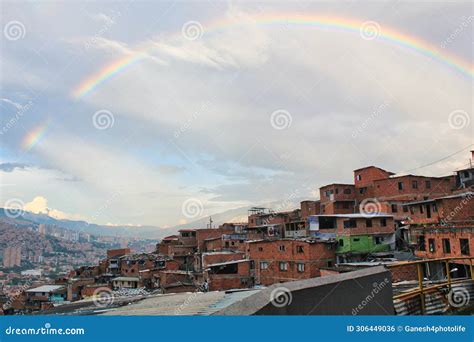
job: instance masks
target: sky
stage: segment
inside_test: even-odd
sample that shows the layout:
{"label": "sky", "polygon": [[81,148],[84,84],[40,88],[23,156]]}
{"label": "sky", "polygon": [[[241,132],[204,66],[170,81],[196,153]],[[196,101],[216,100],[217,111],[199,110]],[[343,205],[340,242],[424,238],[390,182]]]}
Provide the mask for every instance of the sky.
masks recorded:
{"label": "sky", "polygon": [[1,113],[0,200],[4,207],[19,205],[25,210],[47,213],[56,218],[81,219],[100,224],[174,226],[229,209],[297,197],[316,200],[319,186],[334,182],[353,182],[352,170],[373,164],[394,172],[442,176],[466,166],[474,142],[473,93],[473,4],[469,1],[342,1],[242,2],[208,1],[137,1],[47,1],[1,1],[0,109]]}

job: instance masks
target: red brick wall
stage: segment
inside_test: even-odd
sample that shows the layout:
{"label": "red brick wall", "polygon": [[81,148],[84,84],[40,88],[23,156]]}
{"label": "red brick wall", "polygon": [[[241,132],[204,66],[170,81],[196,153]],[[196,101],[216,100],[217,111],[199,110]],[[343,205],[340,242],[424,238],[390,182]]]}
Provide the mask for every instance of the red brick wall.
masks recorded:
{"label": "red brick wall", "polygon": [[302,220],[306,220],[308,216],[312,215],[316,215],[320,214],[320,201],[303,201],[300,203],[301,211],[301,216]]}
{"label": "red brick wall", "polygon": [[208,241],[205,241],[204,246],[204,250],[207,251],[218,251],[222,250],[223,246],[223,242],[221,238],[217,239],[213,239]]}
{"label": "red brick wall", "polygon": [[390,268],[388,269],[391,271],[392,277],[392,282],[397,282],[414,280],[418,280],[417,271],[417,266],[415,265],[408,265],[406,266],[401,266]]}
{"label": "red brick wall", "polygon": [[[389,177],[391,173],[376,167],[373,166],[362,169],[354,170],[354,183],[357,188],[363,187],[367,187],[372,186],[375,180],[385,179]],[[358,180],[357,177],[359,175],[361,176],[361,180]]]}
{"label": "red brick wall", "polygon": [[[250,276],[250,262],[243,262],[238,264],[238,270],[237,274],[214,274],[208,273],[209,291],[224,290],[239,288],[247,288],[252,285],[249,280]],[[241,280],[245,280],[244,282]]]}
{"label": "red brick wall", "polygon": [[[289,281],[299,279],[305,279],[320,276],[319,268],[327,266],[327,261],[335,261],[335,248],[329,248],[330,245],[323,243],[315,243],[311,244],[303,241],[291,240],[276,240],[274,241],[267,241],[248,243],[248,250],[247,254],[249,259],[254,260],[257,280],[263,285],[270,285],[275,283]],[[286,271],[280,270],[280,262],[288,262]],[[303,272],[298,272],[297,267],[297,263],[301,263],[305,264]],[[261,269],[261,262],[265,262],[269,265],[267,269]],[[303,246],[303,253],[298,253],[298,246]],[[281,252],[279,246],[285,246],[285,250]]]}
{"label": "red brick wall", "polygon": [[[422,200],[426,197],[431,198],[450,195],[455,187],[455,176],[449,176],[440,178],[417,176],[409,175],[405,176],[374,181],[374,196],[381,201],[393,199],[407,201]],[[398,183],[403,181],[403,190],[398,190]],[[418,188],[414,189],[412,184],[413,181],[417,181]],[[430,181],[432,187],[428,188],[426,187],[426,181]]]}
{"label": "red brick wall", "polygon": [[121,249],[117,249],[107,250],[107,258],[112,258],[114,257],[123,255],[131,253],[129,248],[123,248]]}
{"label": "red brick wall", "polygon": [[109,285],[102,284],[98,284],[96,285],[90,285],[86,287],[84,287],[81,291],[81,297],[88,297],[92,296],[97,289],[102,288],[106,288],[111,289],[111,286]]}
{"label": "red brick wall", "polygon": [[[454,257],[465,257],[474,255],[474,247],[473,228],[454,228],[440,227],[437,229],[429,228],[421,229],[417,229],[413,236],[415,237],[422,234],[425,236],[425,251],[421,251],[419,245],[416,244],[415,255],[422,258],[427,258],[431,259],[435,258]],[[469,245],[470,255],[465,255],[461,254],[460,243],[460,239],[469,239]],[[445,253],[443,250],[443,239],[449,239],[451,249],[450,253]],[[434,253],[429,251],[429,239],[434,239],[435,249]],[[469,263],[468,259],[465,263]],[[455,261],[460,263],[462,261]]]}
{"label": "red brick wall", "polygon": [[204,252],[206,251],[205,247],[206,243],[205,240],[211,238],[220,237],[224,234],[229,234],[233,233],[233,229],[231,229],[225,228],[227,229],[219,228],[214,228],[212,229],[198,229],[196,232],[196,236],[198,251],[200,252]]}
{"label": "red brick wall", "polygon": [[236,260],[240,260],[245,259],[245,253],[222,253],[216,254],[212,253],[214,254],[203,254],[202,259],[203,257],[203,268],[207,267],[207,265],[219,263]]}

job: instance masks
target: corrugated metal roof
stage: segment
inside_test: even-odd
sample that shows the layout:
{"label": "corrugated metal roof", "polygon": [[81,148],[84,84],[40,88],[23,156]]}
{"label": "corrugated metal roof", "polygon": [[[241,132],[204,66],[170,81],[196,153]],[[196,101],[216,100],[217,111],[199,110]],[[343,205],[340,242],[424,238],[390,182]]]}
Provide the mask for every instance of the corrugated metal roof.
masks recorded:
{"label": "corrugated metal roof", "polygon": [[64,288],[64,286],[62,285],[44,285],[39,287],[26,290],[26,292],[51,292]]}

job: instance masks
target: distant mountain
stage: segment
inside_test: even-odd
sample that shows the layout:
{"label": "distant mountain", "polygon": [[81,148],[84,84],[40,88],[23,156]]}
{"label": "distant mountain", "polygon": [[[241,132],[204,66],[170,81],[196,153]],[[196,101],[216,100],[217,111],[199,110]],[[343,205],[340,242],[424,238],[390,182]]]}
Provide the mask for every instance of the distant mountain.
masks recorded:
{"label": "distant mountain", "polygon": [[[176,234],[180,229],[189,228],[206,228],[209,223],[209,217],[203,217],[191,222],[167,228],[162,228],[155,226],[112,226],[100,225],[84,221],[64,220],[55,219],[45,214],[37,214],[24,211],[20,217],[14,219],[15,224],[22,223],[26,225],[31,224],[47,224],[96,235],[128,237],[137,237],[147,239],[160,239],[167,236]],[[211,215],[214,227],[227,222],[247,222],[248,210],[253,206],[246,206],[232,209]],[[271,202],[257,205],[259,206],[272,209],[276,211],[283,211],[295,209],[300,207],[299,203],[302,199],[296,198],[289,201],[285,201],[283,206],[281,201]],[[0,207],[0,220],[12,223],[12,220],[5,213],[4,209]]]}
{"label": "distant mountain", "polygon": [[159,232],[162,228],[151,226],[142,226],[138,227],[132,226],[112,226],[98,225],[93,223],[89,223],[85,221],[63,220],[56,219],[44,214],[37,214],[25,211],[19,217],[12,219],[7,216],[4,209],[0,207],[0,220],[7,222],[19,224],[42,224],[55,225],[64,228],[94,235],[130,237],[140,237],[144,238],[155,239],[160,236]]}

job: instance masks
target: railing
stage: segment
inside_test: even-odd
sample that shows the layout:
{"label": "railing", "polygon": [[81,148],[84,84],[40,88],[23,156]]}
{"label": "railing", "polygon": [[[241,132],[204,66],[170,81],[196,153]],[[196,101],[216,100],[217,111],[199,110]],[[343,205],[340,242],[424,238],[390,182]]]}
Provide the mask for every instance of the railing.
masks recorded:
{"label": "railing", "polygon": [[[471,284],[474,280],[474,274],[473,261],[474,257],[454,257],[442,258],[428,259],[413,261],[396,263],[396,264],[387,265],[388,269],[393,269],[406,266],[416,266],[417,273],[418,287],[415,289],[404,292],[393,296],[393,301],[402,300],[407,300],[411,298],[419,296],[421,310],[420,311],[422,315],[427,313],[426,299],[425,296],[436,291],[446,287],[451,291],[453,285],[460,285],[468,280]],[[436,262],[444,263],[445,267],[446,279],[438,282],[435,284],[430,284],[426,286],[424,283],[423,268],[426,264]],[[452,279],[451,274],[452,270],[450,269],[449,264],[454,261],[469,261],[468,265],[470,269],[470,280],[465,278],[459,279]]]}

